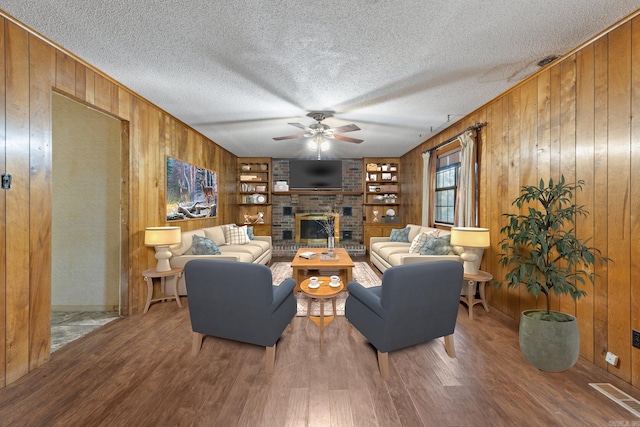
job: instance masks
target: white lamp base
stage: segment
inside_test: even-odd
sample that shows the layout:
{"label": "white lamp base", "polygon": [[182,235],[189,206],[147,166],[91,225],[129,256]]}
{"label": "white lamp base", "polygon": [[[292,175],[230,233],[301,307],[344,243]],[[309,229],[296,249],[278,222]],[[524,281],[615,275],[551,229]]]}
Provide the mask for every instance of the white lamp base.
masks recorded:
{"label": "white lamp base", "polygon": [[156,252],[155,257],[158,261],[156,268],[156,271],[161,272],[171,271],[171,267],[169,261],[172,255],[169,249],[169,245],[159,245],[154,247]]}
{"label": "white lamp base", "polygon": [[473,248],[464,248],[464,252],[460,256],[463,261],[464,273],[468,275],[473,275],[478,274],[479,268],[479,264],[481,259],[477,252],[479,251],[483,251],[483,249]]}

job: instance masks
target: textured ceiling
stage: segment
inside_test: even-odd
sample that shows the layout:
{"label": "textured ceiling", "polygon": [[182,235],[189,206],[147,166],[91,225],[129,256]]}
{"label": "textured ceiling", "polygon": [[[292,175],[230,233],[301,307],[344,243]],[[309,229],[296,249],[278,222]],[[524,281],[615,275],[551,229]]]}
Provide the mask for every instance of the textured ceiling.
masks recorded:
{"label": "textured ceiling", "polygon": [[448,0],[326,0],[320,3],[302,0],[244,0],[222,1],[200,0],[48,0],[0,1],[0,9],[91,64],[239,156],[314,157],[302,140],[275,141],[271,138],[302,133],[287,122],[313,124],[306,112],[319,109],[336,111],[324,123],[333,127],[354,123],[363,130],[344,135],[365,140],[360,145],[335,140],[325,157],[399,156],[487,102],[537,70],[536,62],[549,55],[563,55],[640,8],[640,0]]}

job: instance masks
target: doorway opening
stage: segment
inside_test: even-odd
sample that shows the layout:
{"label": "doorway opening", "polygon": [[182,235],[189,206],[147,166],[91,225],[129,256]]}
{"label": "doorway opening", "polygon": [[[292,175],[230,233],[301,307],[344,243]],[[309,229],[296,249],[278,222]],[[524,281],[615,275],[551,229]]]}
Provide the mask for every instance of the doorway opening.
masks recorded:
{"label": "doorway opening", "polygon": [[126,203],[126,191],[122,177],[123,141],[123,121],[55,92],[52,96],[52,247],[51,314],[52,323],[51,352],[103,325],[120,317],[123,305],[123,273],[123,246],[122,217]]}

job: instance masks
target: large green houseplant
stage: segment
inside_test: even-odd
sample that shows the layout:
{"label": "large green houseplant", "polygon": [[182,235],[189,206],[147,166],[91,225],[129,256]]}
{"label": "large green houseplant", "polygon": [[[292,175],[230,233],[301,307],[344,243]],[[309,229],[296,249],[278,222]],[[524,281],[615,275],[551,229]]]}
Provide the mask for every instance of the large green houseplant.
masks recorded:
{"label": "large green houseplant", "polygon": [[595,274],[592,268],[597,260],[606,260],[598,249],[588,245],[590,239],[580,240],[575,234],[574,227],[576,216],[589,214],[584,207],[574,203],[574,192],[581,189],[585,181],[579,181],[575,184],[567,184],[563,175],[557,184],[551,178],[546,186],[542,179],[538,186],[523,186],[519,197],[512,203],[523,213],[502,215],[509,220],[501,230],[504,237],[500,244],[502,251],[499,255],[501,264],[510,269],[505,276],[509,288],[522,286],[537,298],[543,293],[546,301],[546,310],[526,310],[521,315],[519,337],[521,350],[527,359],[537,367],[543,370],[556,372],[570,368],[577,360],[579,353],[579,337],[576,318],[569,314],[552,311],[550,307],[550,292],[560,295],[569,295],[576,301],[587,293],[582,288],[587,282],[594,283]]}

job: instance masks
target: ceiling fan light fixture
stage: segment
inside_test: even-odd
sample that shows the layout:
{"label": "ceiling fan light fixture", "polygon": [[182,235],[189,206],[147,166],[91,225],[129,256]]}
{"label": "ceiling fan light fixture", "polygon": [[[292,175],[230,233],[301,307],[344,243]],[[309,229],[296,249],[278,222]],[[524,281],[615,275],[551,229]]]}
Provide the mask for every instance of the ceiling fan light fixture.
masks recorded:
{"label": "ceiling fan light fixture", "polygon": [[325,124],[321,123],[324,118],[333,116],[333,112],[312,112],[307,115],[318,121],[308,126],[297,123],[290,123],[288,124],[307,131],[306,133],[294,135],[278,137],[272,138],[277,141],[283,140],[305,138],[311,137],[314,140],[308,144],[309,149],[328,150],[330,143],[327,139],[334,139],[354,143],[360,143],[364,140],[338,135],[339,134],[362,130],[355,124],[344,125],[332,128]]}
{"label": "ceiling fan light fixture", "polygon": [[317,136],[315,137],[309,141],[308,146],[309,150],[316,151],[318,150],[318,147],[321,151],[325,151],[329,150],[330,146],[330,142],[322,137]]}

